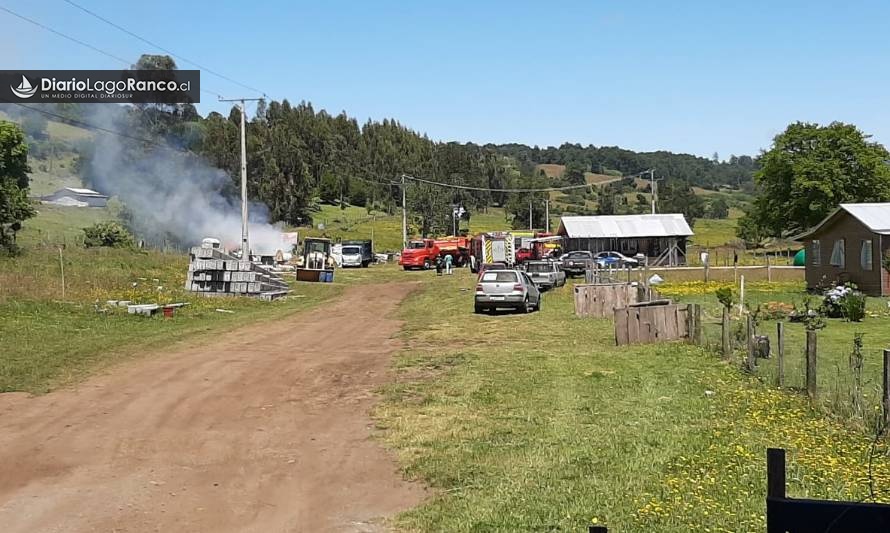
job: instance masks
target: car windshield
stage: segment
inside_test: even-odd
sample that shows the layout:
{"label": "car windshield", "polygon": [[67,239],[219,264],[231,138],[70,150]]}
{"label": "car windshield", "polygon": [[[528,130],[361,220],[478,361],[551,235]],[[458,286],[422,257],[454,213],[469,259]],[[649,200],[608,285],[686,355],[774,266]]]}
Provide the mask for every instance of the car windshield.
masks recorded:
{"label": "car windshield", "polygon": [[546,263],[529,263],[526,268],[527,272],[536,273],[542,273],[551,271],[551,266]]}
{"label": "car windshield", "polygon": [[422,241],[412,241],[408,243],[408,248],[411,249],[421,249],[425,248],[425,243]]}
{"label": "car windshield", "polygon": [[484,273],[481,280],[482,282],[515,283],[518,279],[516,273],[511,271],[490,271]]}
{"label": "car windshield", "polygon": [[583,259],[588,257],[588,254],[584,252],[571,252],[567,254],[564,257],[571,259]]}
{"label": "car windshield", "polygon": [[357,246],[347,246],[342,248],[342,254],[347,255],[356,255],[361,254],[361,248]]}

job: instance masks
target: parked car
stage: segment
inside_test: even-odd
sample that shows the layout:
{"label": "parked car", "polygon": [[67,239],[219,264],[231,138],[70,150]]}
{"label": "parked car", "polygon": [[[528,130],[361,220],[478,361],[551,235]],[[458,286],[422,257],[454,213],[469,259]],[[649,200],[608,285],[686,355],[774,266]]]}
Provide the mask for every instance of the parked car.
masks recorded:
{"label": "parked car", "polygon": [[561,269],[559,263],[552,261],[541,260],[539,261],[530,261],[525,264],[525,270],[532,280],[540,289],[544,290],[565,285],[566,281],[566,274]]}
{"label": "parked car", "polygon": [[594,261],[593,253],[588,251],[574,251],[565,253],[561,256],[562,268],[566,275],[570,277],[583,275],[588,266]]}
{"label": "parked car", "polygon": [[480,278],[475,291],[475,312],[480,313],[487,310],[495,310],[499,308],[509,308],[528,312],[541,309],[541,293],[529,276],[521,270],[509,270],[505,269],[497,270],[492,269],[483,273]]}
{"label": "parked car", "polygon": [[638,260],[624,255],[619,252],[613,251],[598,252],[594,257],[595,263],[601,268],[610,267],[623,268],[629,265],[632,269],[640,265]]}

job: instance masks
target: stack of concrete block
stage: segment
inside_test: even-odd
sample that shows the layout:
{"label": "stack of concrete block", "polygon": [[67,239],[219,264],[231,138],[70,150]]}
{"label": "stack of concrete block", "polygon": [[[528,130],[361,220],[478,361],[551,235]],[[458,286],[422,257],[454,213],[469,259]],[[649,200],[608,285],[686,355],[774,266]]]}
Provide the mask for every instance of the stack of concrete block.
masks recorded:
{"label": "stack of concrete block", "polygon": [[287,293],[288,287],[285,281],[276,274],[250,261],[239,259],[224,252],[218,248],[203,246],[190,249],[190,261],[185,290],[212,295],[242,295],[259,296],[270,299]]}

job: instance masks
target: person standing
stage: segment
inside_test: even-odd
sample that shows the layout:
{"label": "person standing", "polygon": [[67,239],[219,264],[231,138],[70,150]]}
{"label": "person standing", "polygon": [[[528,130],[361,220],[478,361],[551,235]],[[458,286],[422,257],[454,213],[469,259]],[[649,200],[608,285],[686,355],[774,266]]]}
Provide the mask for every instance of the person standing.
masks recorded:
{"label": "person standing", "polygon": [[445,256],[445,268],[446,274],[451,275],[453,272],[452,268],[453,260],[453,255],[449,254]]}

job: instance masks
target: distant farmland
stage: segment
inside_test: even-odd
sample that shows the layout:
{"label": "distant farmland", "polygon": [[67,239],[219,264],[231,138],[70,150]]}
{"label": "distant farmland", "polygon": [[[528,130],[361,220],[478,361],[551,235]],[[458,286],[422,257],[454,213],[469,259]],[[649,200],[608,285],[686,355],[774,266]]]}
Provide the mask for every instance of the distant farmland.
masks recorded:
{"label": "distant farmland", "polygon": [[[603,174],[599,174],[591,172],[586,172],[585,177],[588,184],[603,184],[618,181],[622,178]],[[549,177],[556,178],[561,177],[565,170],[565,165],[551,164],[538,164],[536,168],[543,171]]]}

